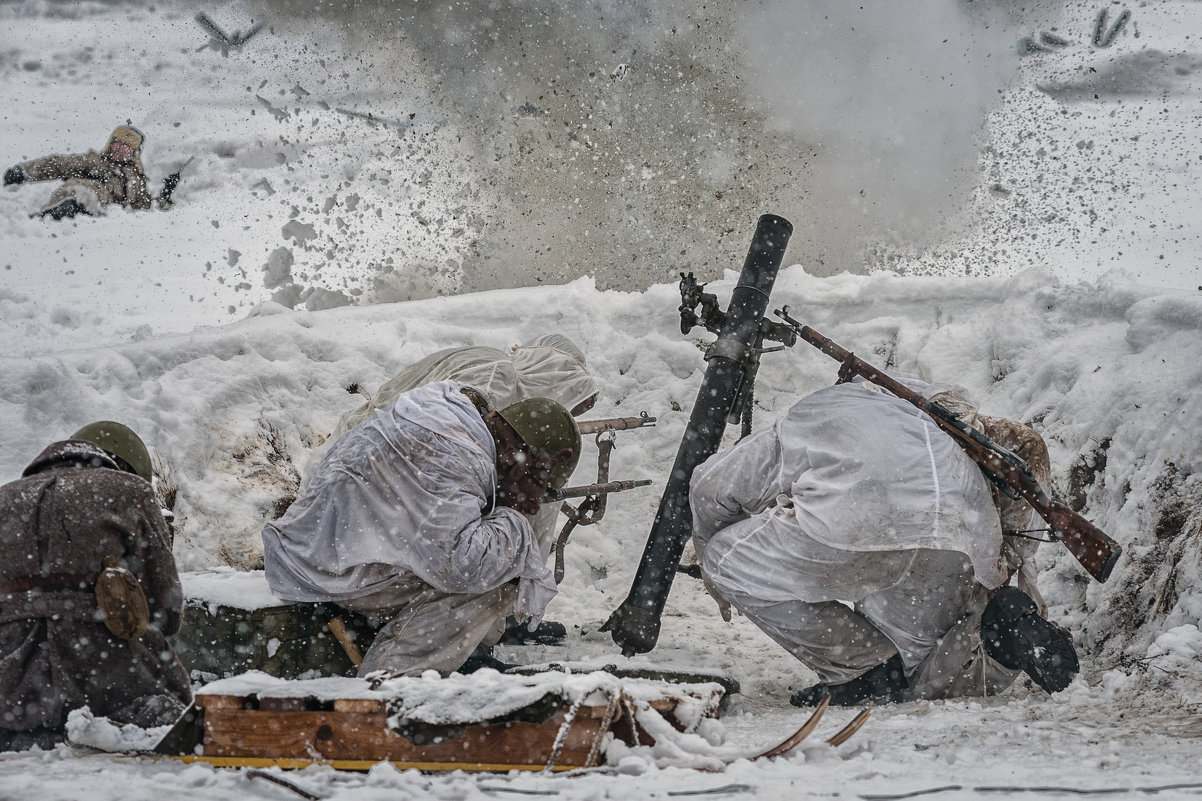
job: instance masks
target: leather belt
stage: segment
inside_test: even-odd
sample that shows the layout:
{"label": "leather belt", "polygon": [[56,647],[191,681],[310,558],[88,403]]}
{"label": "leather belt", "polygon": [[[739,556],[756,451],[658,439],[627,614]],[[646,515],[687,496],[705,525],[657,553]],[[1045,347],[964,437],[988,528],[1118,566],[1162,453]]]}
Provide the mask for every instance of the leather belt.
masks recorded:
{"label": "leather belt", "polygon": [[49,591],[87,591],[93,589],[95,576],[78,574],[52,573],[42,576],[31,576],[13,579],[6,582],[0,582],[0,596],[36,590]]}
{"label": "leather belt", "polygon": [[99,619],[95,596],[91,591],[28,591],[6,594],[0,597],[0,624],[43,618],[52,620],[89,622]]}

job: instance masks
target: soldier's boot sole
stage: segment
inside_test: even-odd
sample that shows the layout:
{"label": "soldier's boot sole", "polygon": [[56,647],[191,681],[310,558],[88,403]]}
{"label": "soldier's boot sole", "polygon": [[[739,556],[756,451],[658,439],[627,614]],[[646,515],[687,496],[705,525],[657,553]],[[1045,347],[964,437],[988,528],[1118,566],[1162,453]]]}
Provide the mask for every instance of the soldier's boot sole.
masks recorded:
{"label": "soldier's boot sole", "polygon": [[1021,670],[1046,692],[1054,693],[1065,689],[1079,671],[1079,662],[1070,633],[1058,625],[1040,617],[1037,606],[1030,597],[1013,587],[1002,587],[991,599],[982,617],[981,632],[985,653],[1007,668]]}

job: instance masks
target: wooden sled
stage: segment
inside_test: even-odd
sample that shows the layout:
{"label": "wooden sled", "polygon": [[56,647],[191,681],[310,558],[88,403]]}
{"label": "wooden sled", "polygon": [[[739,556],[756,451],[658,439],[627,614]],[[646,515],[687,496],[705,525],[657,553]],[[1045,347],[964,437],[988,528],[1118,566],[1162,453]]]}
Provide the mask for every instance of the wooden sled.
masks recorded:
{"label": "wooden sled", "polygon": [[[289,682],[258,673],[256,686],[238,685],[238,678],[211,683],[196,695],[192,710],[156,749],[189,762],[201,761],[220,766],[301,768],[315,763],[348,770],[365,770],[384,760],[401,769],[487,771],[564,771],[596,767],[603,758],[602,748],[607,733],[632,745],[651,745],[655,741],[639,722],[638,709],[652,709],[679,730],[692,728],[675,715],[683,706],[691,709],[690,718],[703,717],[716,717],[722,687],[712,684],[688,686],[619,679],[598,672],[594,690],[580,691],[590,677],[555,674],[552,678],[495,676],[493,681],[534,683],[534,700],[487,719],[462,722],[405,719],[396,692],[429,689],[435,682],[453,679],[391,679],[374,691],[365,680],[344,678]],[[556,691],[555,681],[575,682],[571,692]]]}

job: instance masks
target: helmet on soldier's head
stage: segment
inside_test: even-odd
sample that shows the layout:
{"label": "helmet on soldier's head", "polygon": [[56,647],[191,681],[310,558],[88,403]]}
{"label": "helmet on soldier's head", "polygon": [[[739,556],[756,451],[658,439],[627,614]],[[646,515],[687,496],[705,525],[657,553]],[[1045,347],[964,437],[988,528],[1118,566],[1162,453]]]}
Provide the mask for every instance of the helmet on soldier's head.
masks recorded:
{"label": "helmet on soldier's head", "polygon": [[576,467],[582,449],[580,433],[575,421],[567,409],[555,401],[545,398],[530,398],[500,409],[498,413],[517,433],[526,445],[537,453],[542,452],[552,455],[566,448],[571,450],[570,458],[552,468],[548,484],[553,488],[558,489],[564,486]]}
{"label": "helmet on soldier's head", "polygon": [[153,471],[150,455],[145,445],[135,432],[126,426],[112,421],[97,421],[84,426],[73,434],[70,439],[86,441],[94,444],[132,469],[134,473],[148,481],[152,481]]}

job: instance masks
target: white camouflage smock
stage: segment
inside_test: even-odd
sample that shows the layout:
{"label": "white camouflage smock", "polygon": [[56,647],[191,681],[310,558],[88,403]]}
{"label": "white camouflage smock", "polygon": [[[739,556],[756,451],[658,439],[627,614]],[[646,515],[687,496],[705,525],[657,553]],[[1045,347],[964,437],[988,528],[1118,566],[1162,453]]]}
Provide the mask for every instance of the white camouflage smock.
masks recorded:
{"label": "white camouflage smock", "polygon": [[451,380],[470,385],[485,394],[494,407],[500,409],[522,400],[538,397],[550,398],[570,410],[599,391],[586,367],[583,354],[571,340],[561,334],[547,334],[539,337],[527,344],[515,346],[508,352],[485,346],[465,346],[440,350],[411,365],[381,387],[371,401],[343,415],[330,439],[336,439],[378,410],[391,406],[400,394],[429,383]]}
{"label": "white camouflage smock", "polygon": [[[585,356],[570,339],[560,334],[545,334],[524,345],[515,346],[508,352],[485,346],[465,346],[440,350],[411,365],[381,387],[371,401],[343,415],[330,438],[330,444],[379,410],[389,408],[402,393],[434,382],[450,380],[469,385],[482,392],[495,409],[500,409],[528,398],[543,397],[553,399],[569,410],[598,393],[598,387],[585,365]],[[541,509],[532,522],[540,553],[545,560],[549,555],[555,540],[559,504],[548,504]],[[319,449],[310,462],[309,473],[325,451]]]}
{"label": "white camouflage smock", "polygon": [[301,495],[281,518],[264,526],[265,572],[272,591],[283,599],[303,601],[341,601],[368,596],[400,581],[418,580],[441,594],[470,596],[488,592],[517,578],[519,590],[514,613],[538,618],[555,593],[554,582],[534,542],[530,521],[513,508],[492,505],[497,485],[495,442],[479,413],[458,382],[438,382],[402,394],[391,407],[376,414],[338,440],[313,473]]}
{"label": "white camouflage smock", "polygon": [[[919,409],[872,385],[859,380],[822,389],[801,400],[776,424],[707,459],[693,474],[690,493],[694,540],[702,570],[714,594],[731,603],[828,682],[845,682],[900,652],[917,697],[993,691],[1007,685],[1015,676],[981,655],[974,627],[962,622],[981,612],[990,590],[1007,582],[1013,568],[1004,557],[1002,530],[988,481],[962,449]],[[894,376],[927,397],[940,392],[973,408],[957,387],[933,386],[905,376]],[[955,673],[975,659],[972,677]]]}

